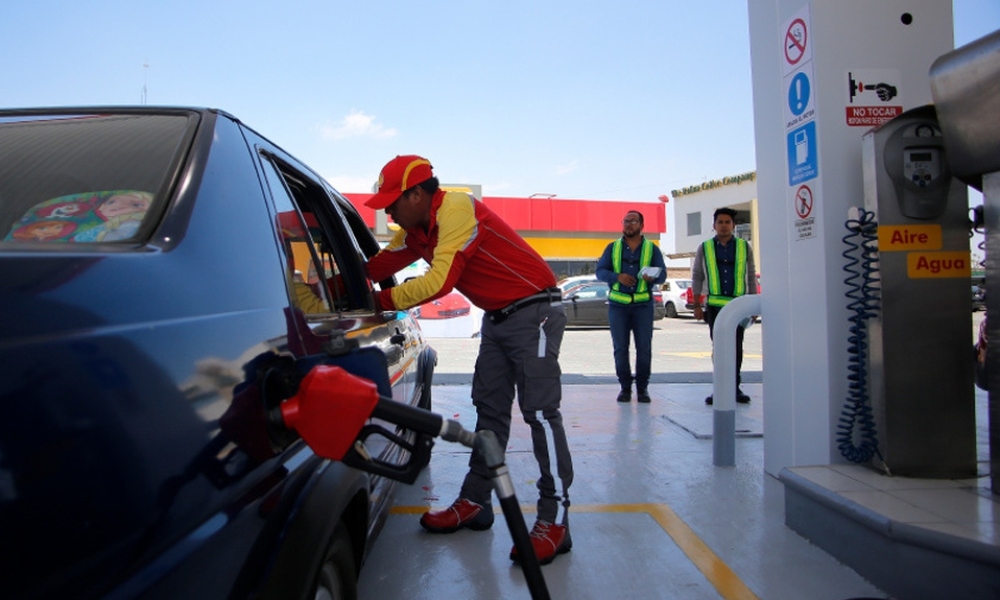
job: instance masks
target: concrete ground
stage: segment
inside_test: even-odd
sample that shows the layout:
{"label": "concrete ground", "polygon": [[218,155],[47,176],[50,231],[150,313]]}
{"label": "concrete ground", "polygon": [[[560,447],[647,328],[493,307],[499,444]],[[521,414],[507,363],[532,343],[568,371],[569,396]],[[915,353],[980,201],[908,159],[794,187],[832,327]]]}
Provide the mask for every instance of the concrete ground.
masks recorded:
{"label": "concrete ground", "polygon": [[[783,525],[783,485],[763,472],[760,384],[746,384],[745,389],[755,401],[738,409],[737,466],[725,468],[712,466],[711,410],[703,404],[710,384],[651,384],[652,404],[617,404],[617,384],[565,385],[563,414],[573,452],[575,479],[571,489],[570,527],[574,549],[542,569],[552,598],[576,599],[647,598],[765,598],[770,599],[887,597],[864,579]],[[489,532],[462,531],[447,535],[426,533],[419,525],[419,515],[430,507],[445,507],[454,499],[466,471],[469,451],[461,446],[438,441],[430,465],[413,485],[398,487],[394,509],[363,570],[360,585],[360,598],[385,600],[459,598],[531,598],[521,570],[508,559],[512,541],[501,513]],[[529,529],[533,518],[537,469],[531,454],[528,427],[516,419],[507,451],[507,461]],[[434,411],[471,429],[476,421],[466,385],[435,386]]]}
{"label": "concrete ground", "polygon": [[[671,598],[855,599],[891,597],[785,525],[784,484],[763,472],[763,438],[760,334],[766,323],[749,328],[746,335],[743,390],[753,398],[749,405],[737,405],[736,467],[713,467],[713,412],[703,401],[711,391],[711,348],[705,324],[682,317],[658,322],[654,336],[651,405],[618,404],[609,334],[606,329],[567,330],[561,358],[564,396],[562,410],[574,459],[575,479],[569,492],[573,549],[542,569],[552,599]],[[398,486],[392,512],[362,572],[359,592],[362,599],[530,598],[521,570],[508,559],[512,541],[501,513],[490,531],[437,535],[424,532],[417,521],[425,510],[447,506],[456,496],[467,468],[468,449],[438,440],[429,466],[412,486]],[[478,338],[465,336],[430,338],[441,359],[435,374],[434,411],[473,430],[476,416],[469,398]],[[527,425],[515,418],[506,458],[529,529],[533,519],[537,467],[532,456]],[[985,393],[979,393],[977,403],[985,405]],[[985,418],[980,423],[981,440],[985,433]]]}

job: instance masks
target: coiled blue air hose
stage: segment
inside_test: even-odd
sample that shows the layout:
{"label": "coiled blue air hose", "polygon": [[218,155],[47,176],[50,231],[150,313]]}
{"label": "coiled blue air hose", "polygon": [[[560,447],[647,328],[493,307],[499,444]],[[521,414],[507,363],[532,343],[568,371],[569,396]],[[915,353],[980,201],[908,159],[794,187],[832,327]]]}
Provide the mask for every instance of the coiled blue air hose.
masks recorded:
{"label": "coiled blue air hose", "polygon": [[878,273],[875,264],[878,259],[877,234],[877,224],[874,213],[857,207],[857,217],[852,216],[844,223],[849,232],[842,240],[847,247],[842,254],[845,259],[844,271],[848,273],[845,283],[849,287],[846,296],[849,300],[847,307],[851,313],[850,322],[848,374],[849,385],[847,398],[839,420],[837,440],[840,453],[848,460],[857,463],[867,463],[876,455],[884,463],[878,447],[877,433],[868,393],[867,378],[868,320],[876,316],[880,306]]}

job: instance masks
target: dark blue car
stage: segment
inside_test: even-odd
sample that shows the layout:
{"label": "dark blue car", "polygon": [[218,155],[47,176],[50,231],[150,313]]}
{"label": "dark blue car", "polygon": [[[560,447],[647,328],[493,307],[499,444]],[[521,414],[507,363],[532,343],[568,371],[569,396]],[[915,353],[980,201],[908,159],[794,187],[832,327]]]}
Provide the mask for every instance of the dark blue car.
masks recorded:
{"label": "dark blue car", "polygon": [[[376,311],[370,291],[396,282],[369,282],[364,262],[379,249],[377,241],[349,202],[313,171],[232,116],[214,109],[119,108],[0,111],[0,594],[5,598],[351,598],[359,570],[390,506],[392,482],[319,457],[274,415],[312,365],[329,363],[343,347],[376,348],[385,356],[394,401],[428,408],[435,355],[408,313]],[[406,461],[407,451],[390,441],[367,449],[387,463]]]}

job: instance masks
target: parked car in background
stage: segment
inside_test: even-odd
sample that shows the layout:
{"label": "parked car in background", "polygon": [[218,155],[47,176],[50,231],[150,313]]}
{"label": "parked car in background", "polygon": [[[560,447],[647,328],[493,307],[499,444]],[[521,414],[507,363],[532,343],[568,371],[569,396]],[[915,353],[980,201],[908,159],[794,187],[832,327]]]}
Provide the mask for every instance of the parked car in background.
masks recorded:
{"label": "parked car in background", "polygon": [[654,321],[664,319],[667,313],[663,293],[659,286],[654,286],[651,292],[654,304]]}
{"label": "parked car in background", "polygon": [[[693,283],[686,288],[683,295],[684,297],[684,305],[687,310],[693,311],[695,307],[694,298],[694,294]],[[756,274],[757,290],[757,294],[761,293],[761,274]],[[760,322],[761,320],[760,314],[754,318],[754,322]],[[701,305],[704,310],[704,298]]]}
{"label": "parked car in background", "polygon": [[[352,205],[312,170],[232,116],[218,110],[108,107],[0,111],[0,407],[0,528],[4,598],[341,598],[353,595],[358,573],[390,507],[394,483],[319,457],[275,415],[311,367],[332,363],[352,344],[384,359],[394,401],[429,408],[435,356],[414,320],[405,312],[382,312],[373,305],[372,289],[395,285],[395,279],[373,283],[366,276],[365,261],[380,246]],[[367,450],[383,461],[401,465],[409,454],[394,443],[374,443]]]}
{"label": "parked car in background", "polygon": [[684,292],[685,305],[685,309],[693,312],[695,307],[694,296],[694,291],[693,286],[689,286]]}
{"label": "parked car in background", "polygon": [[460,292],[451,292],[451,293],[421,305],[415,309],[415,314],[417,318],[424,319],[445,319],[454,318],[470,314],[471,306],[468,300]]}
{"label": "parked car in background", "polygon": [[[609,327],[608,310],[608,296],[609,288],[606,283],[598,281],[573,287],[563,295],[563,304],[567,319],[567,326],[572,327]],[[663,319],[663,313],[659,311],[654,311],[654,321]]]}
{"label": "parked car in background", "polygon": [[972,285],[972,312],[986,310],[986,291],[985,287],[977,285]]}
{"label": "parked car in background", "polygon": [[585,275],[569,277],[558,281],[556,285],[562,292],[564,295],[571,288],[587,283],[591,283],[599,281],[594,274],[589,275]]}
{"label": "parked car in background", "polygon": [[665,314],[666,318],[676,318],[680,314],[689,314],[693,313],[693,305],[689,308],[689,301],[687,297],[687,291],[691,286],[691,279],[682,279],[668,278],[660,287]]}
{"label": "parked car in background", "polygon": [[563,304],[567,319],[567,327],[579,326],[609,327],[607,299],[609,289],[607,283],[599,282],[579,285],[564,293]]}

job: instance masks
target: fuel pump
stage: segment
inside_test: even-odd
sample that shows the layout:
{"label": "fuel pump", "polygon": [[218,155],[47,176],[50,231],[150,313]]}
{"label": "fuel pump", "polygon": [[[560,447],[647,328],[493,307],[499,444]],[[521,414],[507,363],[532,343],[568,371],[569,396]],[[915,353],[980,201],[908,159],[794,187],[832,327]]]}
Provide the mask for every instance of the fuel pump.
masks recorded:
{"label": "fuel pump", "polygon": [[868,378],[871,401],[882,458],[893,474],[933,478],[954,478],[976,476],[976,427],[971,348],[970,261],[967,186],[952,176],[934,106],[914,108],[863,135],[862,146],[865,206],[877,223],[878,267],[880,310],[869,322]]}

